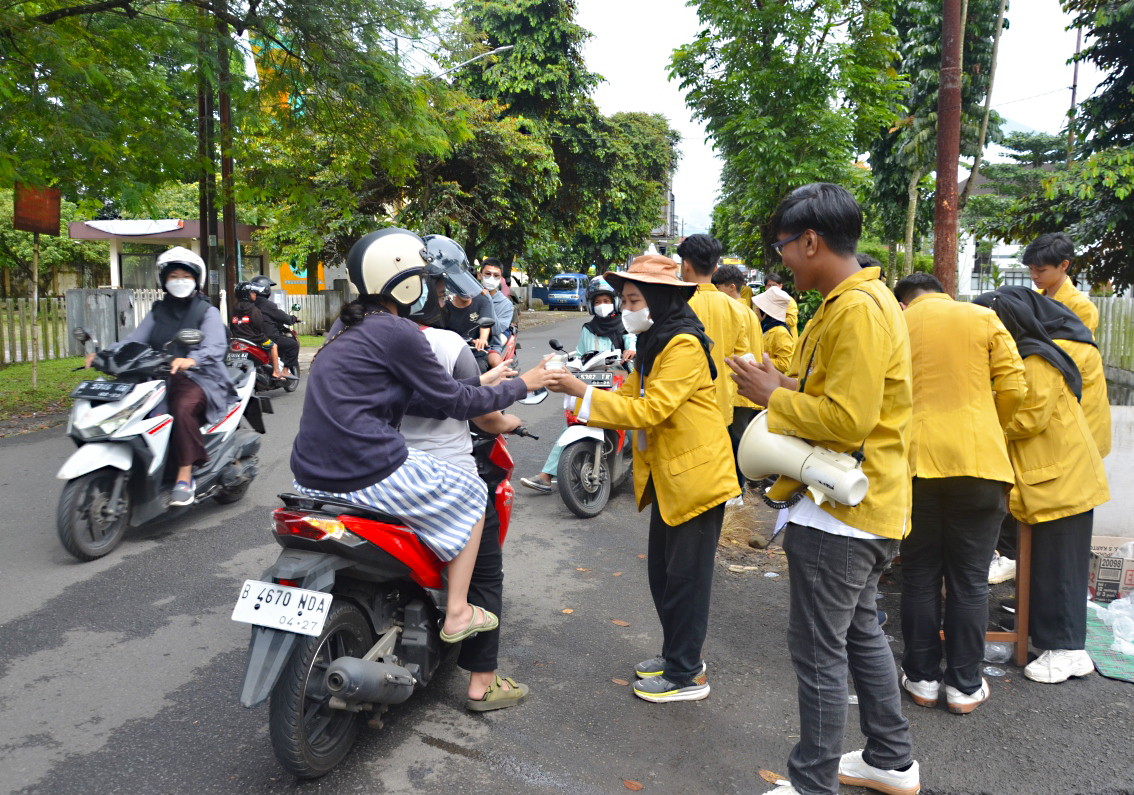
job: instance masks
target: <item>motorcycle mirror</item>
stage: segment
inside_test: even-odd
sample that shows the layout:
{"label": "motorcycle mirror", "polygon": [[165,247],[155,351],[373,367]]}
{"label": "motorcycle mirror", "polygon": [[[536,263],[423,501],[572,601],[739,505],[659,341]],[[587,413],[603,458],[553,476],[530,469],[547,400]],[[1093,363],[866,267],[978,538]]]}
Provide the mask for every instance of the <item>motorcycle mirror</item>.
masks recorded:
{"label": "motorcycle mirror", "polygon": [[296,312],[301,311],[301,306],[297,303],[296,303],[291,306],[291,310],[292,312]]}
{"label": "motorcycle mirror", "polygon": [[75,340],[81,344],[85,344],[93,339],[90,334],[84,327],[77,326],[72,329],[72,335]]}
{"label": "motorcycle mirror", "polygon": [[204,335],[200,330],[194,329],[182,329],[175,335],[174,340],[186,348],[193,348],[199,346],[204,340]]}
{"label": "motorcycle mirror", "polygon": [[541,388],[541,389],[531,392],[524,398],[518,401],[519,404],[528,405],[536,405],[542,403],[547,397],[549,393],[546,388]]}
{"label": "motorcycle mirror", "polygon": [[557,338],[553,338],[549,340],[549,346],[553,349],[559,351],[565,350]]}

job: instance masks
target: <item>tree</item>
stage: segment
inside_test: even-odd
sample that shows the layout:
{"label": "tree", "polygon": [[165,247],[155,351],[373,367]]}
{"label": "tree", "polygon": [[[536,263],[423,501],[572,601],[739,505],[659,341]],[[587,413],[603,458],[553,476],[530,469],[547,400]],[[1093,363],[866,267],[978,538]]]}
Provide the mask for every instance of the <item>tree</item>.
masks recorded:
{"label": "tree", "polygon": [[1081,144],[1086,152],[1096,152],[1113,146],[1129,146],[1134,144],[1134,54],[1131,43],[1134,32],[1134,4],[1110,0],[1063,0],[1063,11],[1073,15],[1072,27],[1084,28],[1089,45],[1079,53],[1078,60],[1093,63],[1106,74],[1095,93],[1082,102],[1077,113],[1076,126],[1082,130]]}
{"label": "tree", "polygon": [[725,208],[714,213],[715,228],[726,234],[731,249],[755,265],[771,255],[767,222],[777,203],[795,186],[818,180],[842,182],[858,153],[866,150],[879,129],[893,125],[903,84],[892,64],[898,41],[889,16],[877,3],[816,0],[805,7],[792,3],[737,4],[728,0],[701,0],[696,4],[703,27],[693,42],[678,49],[672,57],[671,74],[687,92],[687,104],[704,122],[724,162],[720,203]]}

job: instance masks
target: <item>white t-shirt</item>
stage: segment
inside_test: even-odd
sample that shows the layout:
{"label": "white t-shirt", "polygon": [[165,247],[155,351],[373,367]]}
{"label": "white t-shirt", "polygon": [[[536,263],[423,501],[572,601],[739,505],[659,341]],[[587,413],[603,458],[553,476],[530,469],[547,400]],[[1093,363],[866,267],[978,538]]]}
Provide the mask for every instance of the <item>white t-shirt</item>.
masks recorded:
{"label": "white t-shirt", "polygon": [[[454,419],[437,420],[405,415],[402,421],[400,430],[408,447],[417,449],[476,473],[476,465],[472,455],[472,441],[468,422]],[[427,327],[423,331],[439,363],[459,380],[479,374],[479,368],[465,340],[452,331]]]}
{"label": "white t-shirt", "polygon": [[777,523],[777,530],[789,521],[799,525],[816,529],[834,535],[869,540],[883,539],[884,537],[855,528],[839,520],[823,510],[809,497],[805,496],[791,508],[781,510]]}

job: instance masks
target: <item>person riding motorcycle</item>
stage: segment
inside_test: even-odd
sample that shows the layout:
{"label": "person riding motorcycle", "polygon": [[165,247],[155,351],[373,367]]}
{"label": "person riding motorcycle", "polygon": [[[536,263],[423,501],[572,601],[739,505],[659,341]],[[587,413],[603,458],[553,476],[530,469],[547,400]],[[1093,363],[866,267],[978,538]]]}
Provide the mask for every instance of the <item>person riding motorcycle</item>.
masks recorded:
{"label": "person riding motorcycle", "polygon": [[269,351],[273,369],[272,378],[283,378],[284,374],[280,372],[280,361],[279,346],[265,332],[265,324],[262,313],[256,306],[255,299],[264,288],[252,282],[240,282],[233,291],[236,299],[230,318],[230,328],[232,335],[256,344]]}
{"label": "person riding motorcycle", "polygon": [[[165,293],[137,327],[121,341],[105,350],[110,353],[128,343],[144,343],[158,351],[173,353],[166,401],[173,420],[169,457],[178,467],[170,504],[176,506],[193,504],[195,497],[195,483],[192,477],[192,469],[209,461],[199,426],[219,422],[237,397],[236,390],[223,361],[228,347],[225,329],[219,310],[212,306],[204,294],[207,276],[205,263],[196,253],[182,247],[174,247],[157,257],[157,285]],[[201,344],[190,350],[172,340],[179,330],[197,328],[205,335]],[[90,367],[96,353],[86,356],[86,366]]]}
{"label": "person riding motorcycle", "polygon": [[[442,308],[445,328],[473,342],[478,354],[483,353],[490,368],[501,364],[501,355],[492,349],[494,328],[496,317],[491,298],[483,292],[481,284],[473,277],[465,251],[459,244],[447,237],[439,235],[428,235],[423,238],[433,258],[433,263],[443,276],[450,299]],[[491,318],[494,322],[493,327],[481,327],[478,322],[483,318]]]}
{"label": "person riding motorcycle", "polygon": [[407,317],[423,292],[422,272],[433,257],[420,237],[406,229],[388,228],[364,236],[352,247],[347,259],[348,273],[360,296],[344,308],[312,363],[300,423],[290,461],[297,491],[305,496],[342,499],[399,517],[440,560],[448,563],[447,609],[441,639],[453,643],[478,632],[496,629],[498,617],[481,607],[470,605],[467,598],[484,522],[487,487],[477,475],[430,454],[408,447],[398,428],[411,402],[460,420],[499,410],[549,382],[549,374],[542,365],[518,378],[487,388],[459,382],[440,364],[419,327]]}
{"label": "person riding motorcycle", "polygon": [[[626,331],[622,321],[619,297],[611,285],[602,276],[594,278],[588,288],[587,306],[592,316],[582,329],[576,351],[581,355],[617,349],[622,350],[622,362],[627,363],[635,356],[636,336]],[[552,447],[541,472],[531,478],[520,478],[521,484],[538,492],[550,494],[564,447],[556,443]]]}
{"label": "person riding motorcycle", "polygon": [[263,316],[265,334],[279,346],[279,358],[288,374],[295,376],[300,344],[291,334],[286,332],[284,327],[300,322],[300,318],[285,312],[271,299],[271,287],[277,284],[266,275],[256,275],[249,282],[261,289],[254,297],[256,307]]}

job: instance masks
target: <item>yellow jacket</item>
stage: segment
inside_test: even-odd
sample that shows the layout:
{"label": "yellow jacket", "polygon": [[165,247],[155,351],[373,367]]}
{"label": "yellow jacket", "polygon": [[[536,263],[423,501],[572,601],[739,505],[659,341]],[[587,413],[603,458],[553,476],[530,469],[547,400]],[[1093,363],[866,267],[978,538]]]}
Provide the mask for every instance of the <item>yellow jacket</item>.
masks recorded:
{"label": "yellow jacket", "polygon": [[[716,389],[710,378],[708,362],[699,341],[690,334],[676,335],[656,358],[641,397],[639,371],[632,372],[617,392],[593,390],[588,425],[610,428],[635,429],[633,464],[635,494],[640,511],[656,499],[661,518],[672,527],[740,494],[729,437],[717,401]],[[646,489],[652,478],[652,489]]]}
{"label": "yellow jacket", "polygon": [[1016,475],[1016,484],[1011,493],[1009,508],[1013,516],[1030,525],[1084,513],[1110,499],[1104,468],[1080,405],[1058,370],[1039,355],[1029,355],[1024,360],[1028,389],[1026,401],[1006,429],[1009,453]]}
{"label": "yellow jacket", "polygon": [[787,373],[791,366],[795,344],[795,338],[791,335],[790,331],[782,326],[776,326],[762,334],[764,351],[768,353],[774,366],[782,373]]}
{"label": "yellow jacket", "polygon": [[1073,285],[1070,279],[1066,279],[1052,298],[1067,307],[1078,316],[1094,336],[1099,323],[1099,314],[1098,310],[1090,299]]}
{"label": "yellow jacket", "polygon": [[798,304],[789,294],[789,303],[786,312],[785,322],[791,335],[793,340],[797,339],[798,335]]}
{"label": "yellow jacket", "polygon": [[[826,501],[820,508],[852,527],[887,538],[900,539],[907,535],[911,501],[911,481],[908,454],[912,407],[909,339],[901,310],[891,292],[879,279],[879,267],[867,267],[842,282],[828,294],[798,342],[789,374],[801,380],[801,392],[778,388],[770,396],[768,418],[771,432],[798,436],[835,451],[850,452],[863,448],[863,469],[871,484],[864,500],[855,508]],[[798,488],[795,482],[781,477],[771,491],[772,498],[782,499]]]}
{"label": "yellow jacket", "polygon": [[1111,450],[1111,414],[1109,406],[1109,399],[1101,355],[1096,347],[1087,343],[1061,339],[1052,340],[1073,359],[1079,370],[1082,377],[1082,398],[1080,403],[1088,425],[1100,456],[1105,458]]}
{"label": "yellow jacket", "polygon": [[731,423],[733,412],[733,398],[737,389],[736,382],[731,377],[731,371],[724,362],[725,357],[742,355],[750,350],[746,328],[747,322],[740,304],[719,291],[714,285],[707,283],[697,284],[697,290],[688,303],[704,326],[706,334],[714,342],[710,353],[718,374],[715,383],[718,404],[726,426]]}
{"label": "yellow jacket", "polygon": [[[754,310],[748,309],[746,304],[739,304],[746,319],[746,337],[749,342],[749,351],[754,355],[757,361],[761,361],[764,350],[763,340],[760,330],[760,322]],[[731,388],[733,407],[759,408],[751,401],[738,394],[735,382]],[[731,382],[731,372],[725,364],[725,374]]]}
{"label": "yellow jacket", "polygon": [[754,295],[752,288],[746,284],[740,289],[740,300],[745,307],[750,307],[752,306],[751,302]]}
{"label": "yellow jacket", "polygon": [[956,302],[946,293],[924,293],[910,302],[903,314],[909,331],[912,368],[913,421],[910,439],[910,474],[920,478],[973,477],[1013,484],[1016,480],[1009,459],[1003,430],[1023,403],[1027,392],[1024,367],[1012,337],[992,310],[970,303]]}

